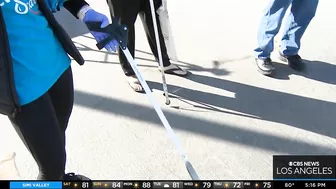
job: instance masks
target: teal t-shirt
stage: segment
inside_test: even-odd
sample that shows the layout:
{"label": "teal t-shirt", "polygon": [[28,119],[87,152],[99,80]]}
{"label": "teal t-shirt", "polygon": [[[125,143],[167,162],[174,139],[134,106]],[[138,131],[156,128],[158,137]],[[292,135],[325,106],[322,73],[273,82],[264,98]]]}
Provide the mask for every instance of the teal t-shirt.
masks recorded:
{"label": "teal t-shirt", "polygon": [[71,60],[55,36],[46,19],[39,10],[36,0],[0,0],[0,4],[5,20],[13,63],[14,78],[20,104],[24,105],[37,99],[49,90],[62,74],[70,65]]}

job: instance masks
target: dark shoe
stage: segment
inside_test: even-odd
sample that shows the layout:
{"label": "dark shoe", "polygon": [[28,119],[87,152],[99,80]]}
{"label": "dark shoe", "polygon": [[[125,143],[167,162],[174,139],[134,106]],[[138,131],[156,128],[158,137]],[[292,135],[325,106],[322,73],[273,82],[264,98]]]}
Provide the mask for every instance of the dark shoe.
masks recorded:
{"label": "dark shoe", "polygon": [[272,65],[272,60],[269,58],[264,59],[260,59],[256,58],[255,60],[258,68],[258,71],[264,75],[268,75],[267,76],[272,74],[275,70],[275,68],[273,64]]}
{"label": "dark shoe", "polygon": [[166,66],[162,69],[164,69],[164,73],[174,75],[183,77],[188,75],[189,72],[183,69],[177,65],[173,64],[168,65],[170,66]]}
{"label": "dark shoe", "polygon": [[88,181],[92,180],[90,179],[89,178],[82,175],[77,175],[74,173],[68,173],[67,175],[66,173],[63,177],[63,180],[66,181],[79,181],[84,180]]}
{"label": "dark shoe", "polygon": [[299,55],[287,56],[286,56],[281,53],[279,53],[280,55],[280,60],[285,62],[288,63],[289,66],[293,69],[297,71],[303,71],[305,69],[305,65],[300,56]]}

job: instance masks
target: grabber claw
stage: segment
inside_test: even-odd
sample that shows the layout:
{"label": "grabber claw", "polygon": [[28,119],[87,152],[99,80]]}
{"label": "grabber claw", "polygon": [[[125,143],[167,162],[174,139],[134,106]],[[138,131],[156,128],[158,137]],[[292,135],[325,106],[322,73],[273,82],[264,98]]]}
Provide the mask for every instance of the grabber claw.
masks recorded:
{"label": "grabber claw", "polygon": [[85,22],[89,30],[93,32],[100,32],[108,34],[108,37],[107,37],[101,41],[96,44],[97,48],[100,50],[106,46],[111,40],[117,40],[121,48],[124,50],[127,48],[128,36],[128,29],[126,25],[123,25],[119,24],[118,20],[115,16],[113,19],[112,17],[112,24],[110,24],[107,26],[103,28],[101,26],[101,22],[95,22],[93,21]]}

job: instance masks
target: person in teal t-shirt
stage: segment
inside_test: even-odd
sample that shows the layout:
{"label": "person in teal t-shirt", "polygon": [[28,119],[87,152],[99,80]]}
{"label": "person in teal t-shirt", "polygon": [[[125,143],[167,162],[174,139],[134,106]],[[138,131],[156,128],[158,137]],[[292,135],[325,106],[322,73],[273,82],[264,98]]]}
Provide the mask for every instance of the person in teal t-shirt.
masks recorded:
{"label": "person in teal t-shirt", "polygon": [[[47,180],[76,179],[81,179],[73,174],[65,174],[66,151],[65,148],[65,133],[74,103],[74,93],[72,71],[70,65],[71,61],[59,40],[55,35],[50,25],[50,21],[42,13],[39,5],[42,3],[53,13],[63,6],[64,0],[0,0],[1,11],[5,22],[12,61],[15,85],[21,110],[14,117],[10,117],[11,122],[21,138],[35,159],[39,167],[39,174],[38,179]],[[102,27],[107,26],[109,22],[106,16],[95,11],[83,0],[69,0],[69,11],[79,10],[75,16],[84,22],[89,21],[97,21],[102,22]],[[116,41],[112,40],[105,48],[108,50],[116,51],[117,45]],[[107,36],[103,33],[91,32],[98,42]]]}
{"label": "person in teal t-shirt", "polygon": [[39,12],[38,7],[35,2],[30,5],[25,4],[23,0],[17,0],[7,4],[2,8],[7,28],[8,36],[12,57],[15,83],[19,99],[20,105],[25,105],[35,100],[51,88],[65,70],[69,68],[71,60],[68,56],[58,40],[54,35],[52,30],[48,28],[49,23],[47,21]]}

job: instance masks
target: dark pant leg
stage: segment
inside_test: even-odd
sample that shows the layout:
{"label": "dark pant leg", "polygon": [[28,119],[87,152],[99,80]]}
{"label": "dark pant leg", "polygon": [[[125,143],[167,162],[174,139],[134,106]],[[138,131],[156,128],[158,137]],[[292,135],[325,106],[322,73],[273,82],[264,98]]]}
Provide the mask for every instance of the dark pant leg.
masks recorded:
{"label": "dark pant leg", "polygon": [[[61,130],[64,147],[66,143],[66,138],[65,134],[72,111],[74,103],[74,93],[73,78],[72,71],[71,67],[69,67],[58,80],[54,85],[48,92],[52,102],[56,115]],[[66,152],[65,154],[65,160],[66,158]],[[65,163],[64,166],[65,168]]]}
{"label": "dark pant leg", "polygon": [[[135,55],[135,29],[134,25],[140,8],[140,1],[138,0],[112,0],[111,3],[112,1],[113,16],[118,18],[120,24],[125,24],[128,28],[128,41],[127,46],[134,59]],[[121,49],[119,48],[118,54],[120,63],[124,72],[127,76],[135,75],[135,74],[126,57],[123,53]]]}
{"label": "dark pant leg", "polygon": [[62,131],[66,130],[73,107],[74,103],[74,94],[73,77],[72,70],[70,66],[62,75],[54,85],[48,92],[51,98],[56,114],[58,120]]}
{"label": "dark pant leg", "polygon": [[[141,9],[140,16],[142,20],[146,34],[148,42],[152,52],[155,57],[157,61],[159,60],[156,42],[156,39],[154,31],[153,21],[152,17],[150,4],[149,0],[140,0],[141,2]],[[159,16],[155,10],[155,14],[157,23],[159,38],[163,63],[164,66],[168,66],[171,64],[170,61],[169,57],[162,32],[160,23],[159,18]],[[162,4],[162,1],[160,0],[154,0],[154,5],[156,11]]]}
{"label": "dark pant leg", "polygon": [[18,134],[34,158],[39,168],[38,180],[61,180],[64,173],[65,167],[65,148],[63,140],[63,134],[58,122],[56,114],[52,104],[52,102],[48,93],[47,93],[36,100],[22,107],[21,112],[17,114],[15,118],[9,118]]}
{"label": "dark pant leg", "polygon": [[[72,70],[70,69],[64,73],[54,85],[52,90],[53,90],[55,94],[51,96],[49,91],[34,101],[23,106],[21,110],[16,116],[15,118],[9,118],[18,134],[34,158],[39,168],[38,180],[61,180],[64,174],[66,158],[65,141],[65,131],[68,120],[71,113],[72,103],[67,103],[72,101],[71,97],[73,93],[69,86],[72,85],[72,76],[68,73]],[[70,91],[56,91],[57,88],[61,90],[66,90],[70,89]],[[60,105],[56,106],[52,104],[57,101]],[[64,88],[60,86],[64,84]],[[60,122],[64,122],[62,126]]]}

